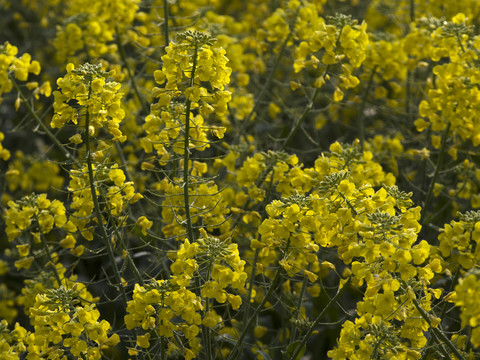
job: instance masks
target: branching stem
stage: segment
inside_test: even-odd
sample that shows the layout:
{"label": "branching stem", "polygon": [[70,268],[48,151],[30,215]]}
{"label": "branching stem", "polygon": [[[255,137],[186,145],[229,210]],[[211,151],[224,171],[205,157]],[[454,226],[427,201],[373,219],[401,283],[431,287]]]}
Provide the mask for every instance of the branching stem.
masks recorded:
{"label": "branching stem", "polygon": [[425,202],[422,209],[421,216],[421,223],[422,227],[428,224],[426,220],[426,211],[429,207],[431,202],[436,181],[440,171],[443,159],[445,153],[446,145],[447,140],[451,124],[449,121],[443,134],[442,138],[440,151],[435,170],[432,180],[429,187]]}
{"label": "branching stem", "polygon": [[[191,106],[191,102],[188,98],[186,101],[185,126],[184,153],[184,184],[183,182],[184,190],[184,200],[187,232],[187,236],[190,243],[194,243],[195,239],[191,219],[190,211],[189,188],[189,165],[190,153],[189,144],[190,122]],[[195,43],[192,69],[190,81],[191,88],[194,84],[195,73],[197,64],[197,59],[198,45],[199,44]]]}
{"label": "branching stem", "polygon": [[79,163],[77,161],[60,142],[57,138],[44,123],[36,113],[30,103],[21,90],[19,86],[13,76],[10,73],[8,76],[18,93],[21,99],[25,105],[28,111],[32,117],[38,125],[46,134],[55,145],[58,149],[64,155],[67,160],[72,161],[75,165],[79,166]]}
{"label": "branching stem", "polygon": [[[422,317],[429,325],[433,333],[439,342],[440,346],[442,347],[440,340],[448,347],[457,358],[461,360],[465,360],[465,358],[460,352],[457,348],[447,337],[444,333],[437,328],[433,327],[432,326],[430,318],[428,314],[420,305],[417,299],[412,299],[413,303],[419,312]],[[448,359],[452,358],[447,354]]]}
{"label": "branching stem", "polygon": [[332,304],[336,303],[336,302],[345,289],[351,282],[351,278],[348,279],[343,285],[337,292],[334,297],[330,299],[328,303],[317,317],[301,341],[297,346],[295,351],[289,360],[295,360],[299,354],[301,350],[306,343],[309,338],[320,322],[325,314]]}
{"label": "branching stem", "polygon": [[[87,107],[86,111],[85,132],[85,137],[86,155],[88,174],[91,192],[92,199],[94,206],[95,215],[97,219],[97,223],[100,230],[101,236],[107,251],[107,254],[113,270],[115,280],[120,291],[125,305],[127,302],[127,298],[122,282],[120,274],[117,267],[113,250],[112,245],[108,237],[103,221],[103,216],[102,216],[96,191],[94,176],[94,172],[91,153],[90,137],[90,133],[89,129],[90,125],[90,115]],[[91,82],[88,96],[90,99],[91,93]]]}

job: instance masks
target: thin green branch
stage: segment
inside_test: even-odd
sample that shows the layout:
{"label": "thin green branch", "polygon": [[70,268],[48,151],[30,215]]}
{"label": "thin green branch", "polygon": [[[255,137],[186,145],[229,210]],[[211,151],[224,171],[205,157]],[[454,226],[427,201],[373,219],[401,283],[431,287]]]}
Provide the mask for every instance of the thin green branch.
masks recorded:
{"label": "thin green branch", "polygon": [[[185,125],[184,154],[184,184],[183,182],[184,190],[184,201],[187,232],[187,236],[190,243],[193,243],[195,240],[192,224],[190,212],[189,193],[189,163],[190,155],[189,142],[190,122],[191,106],[191,102],[188,98],[186,102]],[[198,44],[195,42],[192,70],[190,80],[190,87],[194,86],[194,80],[197,63]]]}
{"label": "thin green branch", "polygon": [[[280,151],[284,150],[298,131],[306,118],[310,112],[315,102],[317,97],[320,93],[320,88],[316,88],[313,95],[301,116],[297,121],[294,126],[293,130],[290,132],[282,145],[280,149]],[[326,74],[328,67],[328,65],[324,73],[325,74]]]}
{"label": "thin green branch", "polygon": [[26,107],[31,116],[42,129],[59,150],[64,155],[67,160],[72,161],[75,165],[80,166],[80,165],[77,161],[60,142],[56,137],[38,116],[25,96],[14,78],[10,73],[8,76]]}
{"label": "thin green branch", "polygon": [[246,299],[246,303],[244,312],[243,323],[245,323],[248,321],[250,306],[251,297],[254,283],[254,280],[256,276],[256,272],[258,259],[260,250],[258,248],[255,252],[253,261],[252,266],[252,270],[250,278],[248,291]]}
{"label": "thin green branch", "polygon": [[[54,271],[54,275],[60,287],[62,284],[61,279],[60,277],[51,253],[44,235],[40,229],[40,236],[42,243],[43,246],[46,252],[48,258],[51,263],[51,267],[52,266]],[[35,215],[37,223],[39,223],[38,219],[39,218]]]}
{"label": "thin green branch", "polygon": [[[430,349],[433,341],[433,337],[431,337],[425,347],[426,351],[425,352],[420,360],[424,360],[427,359],[430,352]],[[449,292],[453,291],[455,285],[458,280],[460,272],[460,266],[458,266],[456,271],[454,277],[450,286]],[[447,312],[448,307],[449,303],[445,301],[442,311],[439,317],[443,320],[444,319]]]}
{"label": "thin green branch", "polygon": [[410,13],[410,21],[413,22],[415,21],[415,0],[410,0],[410,5],[409,9]]}
{"label": "thin green branch", "polygon": [[[307,277],[305,276],[302,282],[302,286],[300,291],[298,300],[296,308],[293,317],[293,319],[298,320],[298,316],[299,316],[305,293],[308,281]],[[297,329],[297,325],[296,327],[292,322],[291,339],[291,341],[295,341]],[[309,271],[311,268],[310,263],[308,269]]]}
{"label": "thin green branch", "polygon": [[[433,327],[432,326],[430,318],[428,314],[420,305],[417,299],[412,299],[413,303],[419,312],[422,317],[429,325],[433,333],[439,341],[440,346],[441,345],[440,340],[448,347],[457,358],[461,360],[465,360],[465,358],[451,341],[447,337],[444,333],[437,328]],[[451,359],[451,357],[447,354],[448,358]]]}
{"label": "thin green branch", "polygon": [[133,72],[127,60],[124,47],[121,40],[121,36],[117,26],[116,28],[116,40],[120,55],[123,63],[127,71],[128,77],[135,94],[136,95],[144,113],[148,114],[149,110],[148,105],[145,99],[138,89]]}
{"label": "thin green branch", "polygon": [[[312,109],[317,97],[320,93],[320,88],[316,88],[310,100],[301,116],[297,121],[293,129],[289,134],[282,145],[280,151],[284,150],[296,134]],[[343,31],[343,27],[339,33],[337,38],[335,42],[337,48],[338,48],[339,42]],[[322,75],[323,79],[326,76],[330,68],[330,65],[327,65]]]}
{"label": "thin green branch", "polygon": [[295,360],[303,347],[312,334],[314,330],[315,330],[325,314],[332,304],[336,303],[336,302],[345,289],[351,282],[351,277],[350,276],[346,282],[343,285],[337,292],[335,296],[331,299],[314,321],[305,335],[301,341],[296,348],[295,352],[293,354],[290,358],[290,360]]}
{"label": "thin green branch", "polygon": [[241,136],[245,131],[254,114],[256,113],[265,95],[270,88],[271,81],[273,80],[274,75],[278,68],[284,52],[293,34],[298,12],[298,9],[295,15],[293,23],[290,27],[290,30],[287,36],[281,46],[274,64],[264,83],[264,84],[260,92],[256,98],[254,106],[248,115],[244,119],[236,136],[233,143],[238,143]]}
{"label": "thin green branch", "polygon": [[[282,272],[283,268],[279,265],[269,288],[267,292],[260,303],[257,307],[252,315],[249,319],[247,323],[244,323],[243,329],[235,345],[232,349],[227,359],[228,360],[236,359],[241,353],[244,344],[244,340],[248,332],[251,325],[270,297],[276,288]],[[284,250],[282,249],[284,254],[286,254],[290,246],[290,237],[286,242]],[[251,284],[253,285],[253,281]]]}
{"label": "thin green branch", "polygon": [[[129,263],[132,269],[139,284],[143,286],[144,284],[144,280],[138,269],[135,264],[128,250],[123,237],[119,233],[117,228],[115,228],[114,231],[117,238],[120,242],[122,249],[126,251],[126,253],[125,257]],[[111,211],[109,207],[108,210],[109,219],[113,224],[113,216],[111,215]],[[105,194],[102,194],[102,197],[105,197]]]}
{"label": "thin green branch", "polygon": [[282,267],[280,265],[277,270],[270,286],[267,292],[260,303],[251,316],[246,324],[244,324],[243,329],[235,345],[232,349],[227,359],[230,360],[237,359],[241,352],[242,346],[243,348],[244,339],[248,332],[248,330],[258,314],[263,308],[275,289],[280,278],[280,275],[282,271]]}
{"label": "thin green branch", "polygon": [[372,70],[371,74],[369,78],[367,87],[363,97],[362,100],[359,113],[357,117],[357,126],[359,131],[360,149],[363,153],[364,148],[365,138],[365,129],[364,118],[365,118],[364,114],[367,101],[373,82],[375,74],[376,74],[377,66],[375,66]]}
{"label": "thin green branch", "polygon": [[426,220],[426,212],[429,206],[432,199],[434,187],[441,168],[442,163],[445,152],[447,140],[451,124],[452,123],[448,122],[447,126],[442,136],[441,145],[440,151],[435,170],[434,174],[427,193],[426,199],[421,212],[421,223],[422,227],[429,223]]}
{"label": "thin green branch", "polygon": [[[127,296],[123,287],[121,277],[117,267],[114,254],[113,249],[104,225],[96,191],[95,183],[94,179],[92,158],[91,153],[89,125],[90,127],[90,118],[88,108],[86,110],[85,133],[86,156],[89,180],[91,192],[92,200],[94,204],[95,215],[97,219],[97,223],[100,230],[102,239],[106,247],[109,260],[112,266],[115,280],[120,290],[124,303],[127,304]],[[90,82],[89,99],[91,92],[91,84]]]}
{"label": "thin green branch", "polygon": [[168,0],[164,0],[164,20],[163,27],[165,42],[165,47],[168,47],[169,45],[169,15],[168,4]]}

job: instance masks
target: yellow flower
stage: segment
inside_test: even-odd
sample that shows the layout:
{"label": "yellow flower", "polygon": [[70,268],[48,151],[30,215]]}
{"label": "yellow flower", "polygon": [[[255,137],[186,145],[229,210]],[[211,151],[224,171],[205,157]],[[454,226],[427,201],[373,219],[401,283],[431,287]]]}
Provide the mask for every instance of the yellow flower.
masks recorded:
{"label": "yellow flower", "polygon": [[231,305],[233,310],[237,310],[241,306],[242,302],[241,296],[228,294],[227,296],[227,300]]}
{"label": "yellow flower", "polygon": [[206,326],[212,328],[216,326],[221,320],[221,317],[214,312],[216,311],[211,310],[206,313],[204,318],[203,319],[202,323]]}
{"label": "yellow flower", "polygon": [[145,216],[142,216],[137,219],[136,226],[141,228],[142,234],[145,235],[147,234],[147,230],[151,228],[153,224],[153,222],[148,220]]}
{"label": "yellow flower", "polygon": [[14,265],[18,270],[23,269],[29,269],[34,260],[34,258],[35,257],[32,256],[28,257],[15,261]]}
{"label": "yellow flower", "polygon": [[19,256],[23,258],[24,257],[28,256],[30,248],[30,245],[28,244],[23,244],[21,245],[16,245],[17,249],[19,253]]}
{"label": "yellow flower", "polygon": [[75,237],[69,234],[64,239],[60,241],[60,244],[63,248],[68,249],[72,249],[75,247],[76,241]]}
{"label": "yellow flower", "polygon": [[80,134],[76,134],[72,136],[69,139],[70,142],[74,144],[79,144],[83,142],[82,138]]}

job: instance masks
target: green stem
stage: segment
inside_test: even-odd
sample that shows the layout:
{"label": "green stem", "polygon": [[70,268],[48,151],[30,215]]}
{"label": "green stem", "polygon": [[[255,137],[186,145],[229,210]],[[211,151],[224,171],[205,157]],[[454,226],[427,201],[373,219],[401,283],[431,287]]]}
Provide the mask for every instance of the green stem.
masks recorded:
{"label": "green stem", "polygon": [[[244,327],[235,345],[232,349],[227,359],[228,360],[237,359],[237,354],[235,353],[241,354],[244,339],[248,332],[251,325],[256,318],[258,314],[263,308],[265,304],[268,300],[277,286],[283,267],[279,266],[278,267],[275,274],[271,284],[267,292],[262,300],[246,324],[244,322]],[[290,244],[290,238],[288,238],[286,242],[285,247],[282,253],[286,254],[289,248]]]}
{"label": "green stem", "polygon": [[237,359],[237,351],[240,355],[243,344],[244,339],[248,332],[249,327],[253,322],[258,314],[263,308],[275,289],[278,282],[280,278],[280,274],[282,270],[282,266],[279,266],[276,272],[268,291],[248,321],[244,326],[242,331],[235,345],[232,349],[227,359],[228,360]]}
{"label": "green stem", "polygon": [[[308,281],[307,277],[305,276],[302,283],[302,287],[300,291],[297,306],[295,310],[293,318],[298,321],[298,316],[299,316],[305,293]],[[295,341],[296,334],[297,328],[296,326],[292,325],[291,336],[291,341]],[[311,268],[311,264],[309,264],[308,269],[309,271]]]}
{"label": "green stem", "polygon": [[415,0],[410,0],[410,21],[413,22],[414,22],[415,18]]}
{"label": "green stem", "polygon": [[[203,345],[206,350],[207,354],[210,354],[208,343],[209,341],[209,336],[207,337],[208,328],[203,324],[200,326],[202,327],[202,331],[200,332],[201,336],[201,340]],[[200,274],[196,274],[198,275],[194,277],[195,287],[195,292],[197,296],[200,296],[202,287],[200,282],[200,278],[201,278]],[[203,310],[203,316],[205,316],[207,310]]]}
{"label": "green stem", "polygon": [[246,300],[246,306],[244,315],[243,320],[243,325],[247,322],[249,314],[251,297],[254,283],[254,281],[256,274],[256,263],[257,265],[260,250],[258,248],[255,252],[252,266],[252,270],[249,283],[249,287]]}
{"label": "green stem", "polygon": [[[213,354],[212,353],[211,334],[210,329],[209,327],[204,325],[203,328],[205,331],[206,351],[208,360],[212,359]],[[205,305],[205,313],[209,313],[208,312],[210,309],[210,305],[209,300],[210,299],[206,298]],[[208,276],[207,279],[209,278]]]}
{"label": "green stem", "polygon": [[[459,351],[455,346],[447,337],[444,333],[437,328],[433,327],[432,327],[430,319],[427,313],[420,305],[417,299],[412,299],[413,303],[421,315],[424,320],[429,324],[430,328],[436,337],[439,342],[440,346],[441,345],[440,340],[443,341],[446,346],[454,353],[457,358],[461,360],[465,360],[465,358]],[[447,358],[451,359],[451,357],[447,354]]]}
{"label": "green stem", "polygon": [[383,335],[379,338],[381,339],[376,340],[376,343],[374,348],[370,357],[372,359],[377,359],[377,352],[380,346],[383,342],[384,338],[385,340],[386,335]]}
{"label": "green stem", "polygon": [[163,1],[164,5],[164,21],[163,26],[165,41],[165,47],[168,47],[169,45],[169,23],[168,25],[169,20],[168,1],[169,0],[165,0]]}
{"label": "green stem", "polygon": [[166,337],[162,336],[161,335],[160,342],[161,350],[160,348],[161,354],[161,360],[165,360],[166,359],[165,342],[165,338]]}
{"label": "green stem", "polygon": [[296,348],[295,352],[293,354],[290,358],[290,360],[295,360],[311,335],[322,319],[324,315],[330,307],[330,306],[336,302],[347,286],[351,281],[351,276],[344,284],[341,289],[338,290],[336,294],[328,303],[314,321],[305,335],[301,341]]}
{"label": "green stem", "polygon": [[234,143],[237,143],[247,127],[253,116],[257,111],[268,89],[270,92],[270,84],[273,79],[274,75],[278,68],[284,52],[293,34],[298,12],[298,9],[294,19],[294,23],[290,26],[290,30],[286,38],[282,44],[278,53],[278,55],[272,68],[266,79],[262,88],[255,101],[254,106],[250,112],[245,118],[242,123],[234,141]]}
{"label": "green stem", "polygon": [[[94,204],[94,208],[98,226],[100,230],[102,238],[107,250],[108,257],[113,269],[115,281],[120,290],[124,303],[127,304],[127,297],[124,289],[122,285],[121,277],[117,267],[112,246],[105,228],[99,204],[95,186],[92,161],[90,143],[90,134],[89,130],[90,118],[87,106],[86,112],[85,133],[86,157],[92,200]],[[88,97],[89,99],[91,95],[91,82]]]}
{"label": "green stem", "polygon": [[[297,121],[293,129],[289,134],[282,145],[280,149],[280,151],[284,150],[298,131],[306,118],[310,112],[315,102],[317,97],[320,93],[320,88],[316,88],[312,97],[306,107],[300,118]],[[324,74],[327,72],[328,66],[327,67],[327,68],[324,73]]]}
{"label": "green stem", "polygon": [[121,36],[117,26],[116,28],[116,40],[120,55],[123,63],[127,71],[128,77],[130,81],[135,94],[140,102],[143,112],[147,114],[149,112],[148,105],[145,99],[141,94],[137,86],[133,72],[127,60],[124,47],[121,40]]}
{"label": "green stem", "polygon": [[[118,229],[115,229],[115,234],[117,238],[120,242],[122,249],[126,251],[126,258],[132,268],[138,283],[143,286],[144,284],[144,280],[138,269],[135,264],[131,256],[129,251],[127,250],[127,246],[125,245],[124,238],[119,234]],[[109,208],[109,219],[113,222],[112,216]],[[104,196],[104,194],[101,195]]]}
{"label": "green stem", "polygon": [[28,111],[32,117],[47,135],[55,145],[62,153],[68,160],[72,161],[75,165],[79,166],[79,164],[75,158],[69,153],[56,137],[50,130],[43,122],[36,113],[32,107],[28,100],[23,93],[12,75],[8,73],[8,76],[18,93],[21,99],[26,106]]}
{"label": "green stem", "polygon": [[[44,235],[40,230],[40,235],[42,242],[43,247],[44,247],[48,258],[51,263],[52,268],[53,266],[54,271],[54,275],[60,287],[62,284],[61,279],[58,272],[54,262],[49,248]],[[36,217],[37,222],[38,224],[38,217]]]}
{"label": "green stem", "polygon": [[362,99],[362,103],[361,104],[359,113],[357,117],[357,126],[359,130],[360,149],[363,153],[365,140],[364,117],[364,113],[368,97],[369,94],[373,83],[374,77],[376,73],[377,66],[375,66],[372,70],[368,83],[367,88]]}
{"label": "green stem", "polygon": [[[203,338],[205,346],[206,356],[207,360],[211,360],[213,355],[212,352],[211,334],[211,330],[209,327],[202,324],[203,332],[206,334]],[[207,270],[205,278],[207,282],[208,281],[210,280],[211,272],[214,262],[214,258],[210,258],[208,262]],[[203,313],[204,317],[210,310],[210,302],[208,297],[206,297],[205,300],[205,309]],[[199,275],[198,279],[199,277],[200,279],[200,273]],[[200,283],[200,281],[197,282]]]}
{"label": "green stem", "polygon": [[[292,131],[288,135],[280,149],[280,151],[284,150],[298,131],[306,118],[310,112],[315,102],[317,97],[320,93],[320,88],[316,88],[313,95],[301,116],[296,123]],[[343,27],[339,33],[337,38],[335,42],[337,48],[343,31]],[[327,65],[322,75],[322,78],[326,76],[331,65]]]}
{"label": "green stem", "polygon": [[[425,347],[426,351],[422,356],[421,360],[423,360],[427,359],[430,352],[430,349],[433,341],[433,337],[430,337],[429,341]],[[450,288],[449,292],[453,291],[455,285],[458,279],[460,271],[460,266],[458,266],[456,271],[454,277],[450,286]],[[449,303],[445,302],[440,315],[440,319],[444,319],[447,312],[448,307]]]}
{"label": "green stem", "polygon": [[[190,156],[189,143],[190,119],[191,107],[191,102],[188,98],[186,103],[185,126],[184,153],[184,185],[184,199],[185,211],[187,230],[187,236],[190,243],[192,243],[195,241],[191,219],[190,211],[189,194],[189,160]],[[194,86],[194,79],[197,63],[197,59],[198,45],[199,44],[195,43],[193,60],[193,64],[190,81],[190,87]]]}
{"label": "green stem", "polygon": [[407,73],[406,84],[405,88],[406,90],[405,111],[408,124],[411,124],[412,122],[411,102],[412,92],[412,79],[413,75],[411,70],[408,70]]}
{"label": "green stem", "polygon": [[451,124],[449,121],[442,137],[441,147],[434,174],[428,190],[427,196],[421,213],[421,223],[422,227],[427,224],[426,219],[426,211],[430,204],[433,194],[433,190],[440,170],[444,155],[446,146],[447,139]]}

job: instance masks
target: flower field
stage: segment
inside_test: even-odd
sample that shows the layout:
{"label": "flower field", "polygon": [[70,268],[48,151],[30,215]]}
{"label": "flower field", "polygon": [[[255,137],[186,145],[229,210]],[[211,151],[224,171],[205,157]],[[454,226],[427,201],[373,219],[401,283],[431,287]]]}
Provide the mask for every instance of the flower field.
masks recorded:
{"label": "flower field", "polygon": [[159,360],[176,359],[225,360],[394,359],[399,360],[480,359],[480,2],[476,0],[68,0],[0,0],[0,360]]}

